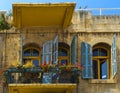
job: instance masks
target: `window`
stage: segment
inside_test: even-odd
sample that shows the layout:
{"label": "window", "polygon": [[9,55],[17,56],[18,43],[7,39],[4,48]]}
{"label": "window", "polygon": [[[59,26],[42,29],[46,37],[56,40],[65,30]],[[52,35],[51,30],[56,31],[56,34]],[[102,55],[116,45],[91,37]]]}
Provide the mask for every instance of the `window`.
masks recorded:
{"label": "window", "polygon": [[43,47],[42,60],[42,64],[46,63],[49,64],[47,63],[52,63],[52,57],[53,53],[52,52],[53,48],[52,50],[53,42],[52,41],[48,41],[44,43]]}
{"label": "window", "polygon": [[95,48],[93,46],[93,52],[92,50],[93,54],[92,56],[93,62],[92,60],[93,64],[93,78],[96,79],[109,79],[110,75],[110,56],[107,54],[110,54],[109,50],[110,51],[109,46],[108,48],[102,47],[103,44],[100,45],[101,44],[96,45],[95,47],[97,46],[97,48]]}
{"label": "window", "polygon": [[68,54],[67,50],[65,49],[60,48],[62,49],[60,49],[59,47],[59,56],[67,56]]}
{"label": "window", "polygon": [[103,48],[97,48],[93,50],[93,56],[107,56],[108,54],[107,55],[107,50]]}
{"label": "window", "polygon": [[60,65],[65,65],[69,64],[70,60],[70,52],[69,54],[70,50],[69,52],[70,49],[68,45],[64,43],[59,43],[58,56],[58,60]]}
{"label": "window", "polygon": [[33,49],[32,52],[32,56],[39,56],[39,51],[35,49]]}
{"label": "window", "polygon": [[58,64],[58,36],[57,36],[53,39],[55,40],[48,41],[43,44],[43,48],[42,57],[42,63],[43,65],[46,61],[47,65],[49,63],[54,64]]}
{"label": "window", "polygon": [[[65,43],[61,42],[60,41],[58,45],[58,36],[55,37],[54,40],[52,40],[48,41],[43,44],[42,59],[42,63],[46,62],[47,63],[49,62],[53,64],[62,64],[60,65],[67,64],[65,65],[72,63],[70,64],[75,64],[76,60],[76,48],[77,50],[76,46],[77,47],[76,43],[77,45],[76,36],[77,35],[74,35],[71,43],[71,46],[70,46]],[[71,53],[71,57],[70,59],[70,55]]]}
{"label": "window", "polygon": [[117,67],[116,52],[116,34],[114,34],[113,41],[111,46],[105,43],[99,43],[93,46],[93,47],[92,49],[91,45],[85,42],[82,42],[81,45],[81,56],[82,66],[85,68],[82,71],[82,78],[88,79],[90,78],[102,80],[103,79],[107,79],[114,78],[117,72]]}
{"label": "window", "polygon": [[30,56],[31,55],[30,50],[31,49],[26,49],[28,50],[24,51],[24,56]]}
{"label": "window", "polygon": [[29,47],[29,46],[23,50],[23,64],[25,64],[29,61],[31,61],[34,65],[35,66],[39,66],[40,62],[40,50],[39,49],[34,47]]}

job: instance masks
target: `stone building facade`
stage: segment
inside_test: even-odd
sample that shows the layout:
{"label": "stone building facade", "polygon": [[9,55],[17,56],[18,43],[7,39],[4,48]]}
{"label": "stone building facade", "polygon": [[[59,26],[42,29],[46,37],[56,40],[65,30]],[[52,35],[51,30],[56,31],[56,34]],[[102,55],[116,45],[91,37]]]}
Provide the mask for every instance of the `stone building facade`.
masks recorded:
{"label": "stone building facade", "polygon": [[[94,48],[97,44],[99,47],[99,44],[103,46],[105,45],[103,44],[107,44],[109,47],[106,48],[109,49],[111,51],[113,39],[114,34],[116,33],[117,37],[116,41],[117,53],[116,51],[117,57],[116,56],[117,64],[117,74],[113,77],[111,77],[111,71],[110,69],[112,69],[113,65],[111,66],[112,63],[110,63],[109,71],[110,71],[109,74],[110,74],[109,78],[105,79],[102,79],[102,77],[99,78],[99,74],[98,77],[94,77],[90,79],[89,78],[87,79],[82,78],[82,75],[81,75],[79,87],[79,93],[119,93],[119,34],[120,36],[119,29],[120,31],[119,26],[120,26],[119,24],[120,16],[114,16],[110,15],[104,16],[94,16],[90,14],[92,13],[86,13],[86,14],[82,12],[75,12],[72,20],[73,24],[71,28],[69,29],[72,29],[71,32],[76,33],[77,33],[78,37],[78,51],[80,51],[80,42],[85,42],[89,43],[92,47],[93,57],[92,59],[94,60],[94,52]],[[78,53],[78,57],[81,57],[81,53]],[[94,74],[97,72],[94,72],[94,63],[93,65],[93,72]],[[111,57],[109,62],[112,62],[112,58]],[[98,59],[96,57],[95,59],[99,60],[99,56]],[[110,54],[110,58],[112,55],[113,54]],[[105,72],[105,68],[104,70],[103,72]],[[100,69],[101,70],[101,66]]]}
{"label": "stone building facade", "polygon": [[[78,86],[78,93],[119,93],[120,89],[120,78],[119,80],[120,75],[119,70],[120,70],[119,65],[120,58],[119,53],[120,49],[119,45],[120,39],[120,16],[113,15],[101,16],[93,16],[92,13],[88,12],[80,11],[76,11],[73,15],[70,26],[64,29],[51,27],[41,27],[20,29],[16,29],[1,31],[0,34],[0,68],[2,68],[6,67],[10,65],[14,62],[19,62],[22,56],[22,62],[30,58],[28,58],[24,56],[24,52],[26,56],[27,54],[27,49],[33,52],[34,49],[37,49],[39,52],[39,58],[31,58],[31,60],[37,60],[37,62],[35,61],[35,65],[39,65],[42,61],[43,51],[43,46],[47,41],[54,40],[55,37],[58,36],[58,53],[59,55],[59,51],[63,52],[67,52],[67,57],[63,56],[58,56],[58,62],[69,64],[69,63],[71,59],[71,50],[70,50],[73,37],[76,36],[76,60],[82,64],[82,55],[81,44],[82,42],[86,42],[90,44],[92,48],[93,57],[91,58],[95,61],[98,61],[95,63],[93,63],[93,70],[92,68],[93,74],[93,78],[85,78],[82,76],[83,72],[80,77],[80,82]],[[116,34],[117,57],[117,71],[114,77],[113,78],[112,71],[112,55],[111,53],[114,34]],[[104,64],[106,60],[107,64],[108,65],[102,65],[103,62]],[[21,45],[22,47],[22,55],[21,53]],[[103,50],[103,58],[102,55],[102,48]],[[107,53],[106,53],[104,49],[106,49]],[[105,75],[107,76],[103,76],[103,74]],[[106,66],[105,68],[103,67]]]}

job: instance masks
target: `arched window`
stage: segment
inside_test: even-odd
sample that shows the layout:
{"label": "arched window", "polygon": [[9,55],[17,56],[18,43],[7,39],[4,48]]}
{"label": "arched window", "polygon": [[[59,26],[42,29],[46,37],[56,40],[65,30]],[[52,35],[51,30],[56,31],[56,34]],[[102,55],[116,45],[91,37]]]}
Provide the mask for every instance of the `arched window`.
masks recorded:
{"label": "arched window", "polygon": [[112,42],[112,45],[109,45],[105,43],[101,42],[96,44],[92,47],[91,46],[89,43],[85,42],[81,42],[81,60],[82,66],[85,68],[82,71],[82,77],[87,79],[91,78],[98,79],[110,79],[115,77],[117,72],[117,55],[116,50],[117,52],[116,39],[116,34],[114,34]]}
{"label": "arched window", "polygon": [[103,48],[97,48],[93,50],[93,56],[107,56],[108,54],[107,55],[107,50]]}
{"label": "arched window", "polygon": [[108,44],[98,44],[94,46],[93,49],[93,78],[96,79],[106,79],[110,78],[110,48],[106,45]]}
{"label": "arched window", "polygon": [[35,47],[26,47],[23,51],[23,64],[25,64],[29,61],[31,61],[34,65],[35,66],[39,66],[40,62],[40,49]]}
{"label": "arched window", "polygon": [[58,52],[59,50],[58,54],[58,58],[60,66],[61,65],[65,65],[69,64],[70,60],[70,50],[69,52],[70,49],[68,45],[64,43],[59,43],[59,47]]}
{"label": "arched window", "polygon": [[61,48],[59,48],[59,56],[67,56],[68,54],[68,53],[67,49]]}

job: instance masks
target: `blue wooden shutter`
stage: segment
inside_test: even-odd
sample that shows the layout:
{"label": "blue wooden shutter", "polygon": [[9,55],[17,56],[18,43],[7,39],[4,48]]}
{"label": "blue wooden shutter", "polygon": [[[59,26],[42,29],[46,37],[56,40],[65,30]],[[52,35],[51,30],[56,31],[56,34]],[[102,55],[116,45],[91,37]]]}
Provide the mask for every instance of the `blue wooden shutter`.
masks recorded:
{"label": "blue wooden shutter", "polygon": [[58,37],[57,35],[54,39],[53,44],[53,64],[58,64]]}
{"label": "blue wooden shutter", "polygon": [[42,64],[44,64],[44,62],[49,63],[47,62],[52,62],[52,48],[53,42],[51,41],[46,42],[43,46],[43,51],[42,60]]}
{"label": "blue wooden shutter", "polygon": [[71,58],[70,56],[71,62],[71,64],[75,64],[76,62],[76,55],[77,43],[77,39],[76,35],[74,35],[71,43],[70,52],[71,56],[70,54]]}
{"label": "blue wooden shutter", "polygon": [[81,45],[81,59],[83,68],[82,71],[82,78],[93,78],[93,74],[92,63],[92,49],[90,45],[88,43],[82,42]]}
{"label": "blue wooden shutter", "polygon": [[112,55],[112,77],[114,77],[116,75],[117,71],[117,64],[116,51],[116,34],[114,34],[112,45],[112,53],[111,51]]}

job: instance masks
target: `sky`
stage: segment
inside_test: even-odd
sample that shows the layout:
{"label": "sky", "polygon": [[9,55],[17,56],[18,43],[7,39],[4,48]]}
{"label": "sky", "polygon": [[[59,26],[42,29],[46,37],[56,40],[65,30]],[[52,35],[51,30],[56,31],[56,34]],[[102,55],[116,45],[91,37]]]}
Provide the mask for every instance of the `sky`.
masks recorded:
{"label": "sky", "polygon": [[76,9],[80,8],[79,7],[83,8],[87,7],[88,8],[120,8],[120,0],[0,0],[0,10],[6,10],[7,11],[12,10],[12,3],[23,2],[25,2],[30,3],[28,2],[33,3],[31,2],[38,3],[46,3],[61,2],[76,2]]}

